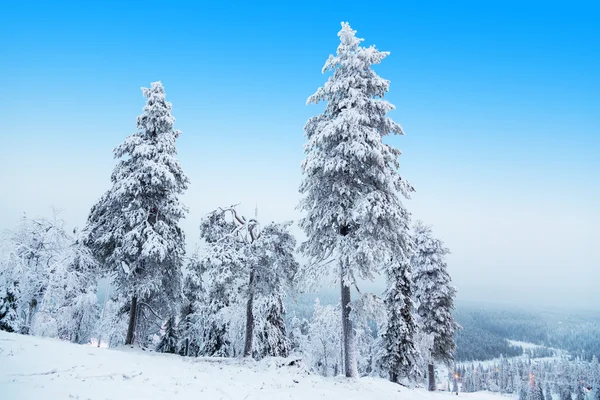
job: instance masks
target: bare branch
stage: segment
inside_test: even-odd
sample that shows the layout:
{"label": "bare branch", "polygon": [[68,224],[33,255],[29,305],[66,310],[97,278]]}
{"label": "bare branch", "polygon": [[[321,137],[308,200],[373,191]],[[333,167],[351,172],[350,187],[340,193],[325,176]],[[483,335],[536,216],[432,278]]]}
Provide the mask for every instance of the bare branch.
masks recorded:
{"label": "bare branch", "polygon": [[153,313],[155,317],[162,321],[163,320],[165,320],[157,314],[152,308],[150,305],[144,302],[139,301],[138,304],[139,305],[144,305],[146,307]]}

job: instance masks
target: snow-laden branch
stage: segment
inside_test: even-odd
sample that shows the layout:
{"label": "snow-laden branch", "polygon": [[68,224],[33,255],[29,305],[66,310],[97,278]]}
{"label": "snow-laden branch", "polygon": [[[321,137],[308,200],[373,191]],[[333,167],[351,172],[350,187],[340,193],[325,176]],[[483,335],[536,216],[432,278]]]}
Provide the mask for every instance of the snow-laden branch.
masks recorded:
{"label": "snow-laden branch", "polygon": [[139,303],[138,301],[138,305],[142,305],[144,306],[153,313],[156,318],[160,320],[165,320],[162,317],[157,314],[149,304],[140,301]]}

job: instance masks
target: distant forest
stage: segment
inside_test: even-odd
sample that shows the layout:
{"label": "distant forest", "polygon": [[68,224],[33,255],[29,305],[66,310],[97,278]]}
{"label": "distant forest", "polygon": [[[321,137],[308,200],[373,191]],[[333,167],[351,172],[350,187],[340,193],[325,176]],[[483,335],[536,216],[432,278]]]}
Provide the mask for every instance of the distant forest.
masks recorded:
{"label": "distant forest", "polygon": [[[524,355],[534,358],[548,357],[558,355],[553,349],[565,350],[573,358],[590,361],[595,354],[600,360],[600,312],[594,313],[579,312],[575,314],[564,312],[532,311],[488,306],[478,307],[470,305],[458,304],[454,314],[456,319],[462,327],[456,336],[457,350],[454,358],[459,362],[488,360],[498,358],[502,355],[506,357],[514,357]],[[315,294],[306,294],[287,299],[287,318],[294,316],[308,318],[312,316]],[[333,294],[320,292],[319,297],[322,304],[335,304],[340,300]],[[520,346],[512,346],[508,340],[527,342],[543,346],[533,349],[524,349]]]}
{"label": "distant forest", "polygon": [[512,346],[508,340],[522,341],[539,345],[544,347],[531,350],[525,350],[533,358],[552,356],[554,352],[548,348],[553,348],[567,351],[573,358],[578,357],[589,362],[594,355],[600,359],[600,313],[581,313],[576,315],[564,313],[537,312],[488,308],[480,308],[460,306],[455,312],[455,317],[463,328],[456,336],[457,350],[455,357],[457,361],[481,361],[501,357],[499,356],[512,357],[522,355],[525,349],[519,346]]}

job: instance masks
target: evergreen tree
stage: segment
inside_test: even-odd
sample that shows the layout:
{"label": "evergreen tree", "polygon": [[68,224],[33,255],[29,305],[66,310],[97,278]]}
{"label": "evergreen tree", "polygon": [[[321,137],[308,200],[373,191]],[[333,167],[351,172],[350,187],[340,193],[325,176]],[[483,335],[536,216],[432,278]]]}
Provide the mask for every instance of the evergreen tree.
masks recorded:
{"label": "evergreen tree", "polygon": [[576,400],[585,400],[585,395],[583,391],[583,387],[579,382],[576,387]]}
{"label": "evergreen tree", "polygon": [[553,400],[552,397],[552,393],[551,388],[549,383],[547,381],[545,391],[545,400]]}
{"label": "evergreen tree", "polygon": [[560,395],[560,400],[572,400],[572,396],[571,389],[567,386],[561,386],[560,389],[559,393]]}
{"label": "evergreen tree", "polygon": [[162,333],[161,338],[156,348],[157,353],[158,352],[175,354],[178,349],[179,337],[178,339],[177,325],[174,317],[170,317],[167,321],[165,325]]}
{"label": "evergreen tree", "polygon": [[260,234],[252,245],[247,248],[246,258],[250,263],[251,267],[248,291],[250,297],[253,301],[252,306],[253,340],[250,350],[245,349],[245,356],[250,351],[257,359],[268,355],[287,357],[290,351],[290,344],[286,332],[284,315],[285,311],[283,301],[293,284],[299,265],[294,256],[296,241],[289,231],[292,222],[287,222],[282,224],[274,223],[269,224],[260,230]]}
{"label": "evergreen tree", "polygon": [[199,303],[198,318],[201,322],[200,327],[200,354],[206,356],[230,357],[237,353],[234,345],[236,341],[235,334],[230,328],[243,310],[243,299],[239,294],[246,282],[244,270],[247,266],[244,259],[242,250],[246,243],[239,238],[236,223],[225,218],[225,214],[221,211],[213,211],[203,218],[200,224],[200,235],[206,244],[206,250],[198,260],[198,269],[206,274],[206,284],[203,301]]}
{"label": "evergreen tree", "polygon": [[0,330],[11,332],[18,332],[20,327],[20,319],[18,313],[17,302],[18,284],[14,281],[12,287],[7,284],[4,285],[4,293],[0,292]]}
{"label": "evergreen tree", "polygon": [[[205,350],[209,355],[228,355],[236,352],[234,343],[238,341],[231,323],[237,324],[242,318],[240,312],[243,307],[245,312],[244,356],[263,357],[267,355],[283,356],[289,354],[290,346],[285,329],[283,300],[293,281],[299,265],[294,259],[295,239],[289,232],[290,223],[278,224],[272,223],[261,229],[257,219],[245,219],[237,214],[235,208],[215,210],[205,218],[201,225],[201,235],[207,243],[207,249],[201,260],[208,275],[207,299],[203,307]],[[231,215],[231,222],[225,217]]]}
{"label": "evergreen tree", "polygon": [[529,391],[526,383],[521,383],[519,391],[519,400],[529,400]]}
{"label": "evergreen tree", "polygon": [[590,367],[591,371],[591,383],[594,388],[600,386],[600,363],[596,355],[593,355]]}
{"label": "evergreen tree", "polygon": [[412,381],[418,379],[422,374],[418,367],[421,357],[415,345],[414,338],[417,328],[413,315],[412,284],[410,265],[406,257],[400,262],[391,262],[388,268],[387,275],[388,286],[385,293],[385,303],[388,319],[382,334],[381,365],[383,370],[389,374],[389,379],[393,382],[399,382],[399,378],[407,378]]}
{"label": "evergreen tree", "polygon": [[193,257],[191,261],[188,265],[188,274],[184,280],[183,295],[183,300],[180,312],[180,322],[178,328],[180,336],[180,349],[179,354],[186,356],[197,356],[200,348],[199,340],[200,336],[198,331],[200,303],[203,294],[203,290],[201,274],[202,274],[200,263],[198,262],[197,257]]}
{"label": "evergreen tree", "polygon": [[100,261],[115,278],[116,290],[129,298],[129,322],[125,344],[133,344],[136,332],[138,309],[144,305],[148,310],[157,307],[170,314],[179,300],[181,289],[181,270],[185,252],[184,235],[178,224],[187,211],[178,198],[187,187],[188,181],[176,157],[175,142],[181,132],[173,129],[174,119],[171,113],[172,106],[165,98],[165,92],[160,82],[153,82],[150,89],[142,88],[147,101],[142,114],[137,119],[138,131],[127,138],[114,152],[115,158],[120,159],[111,177],[113,185],[92,209],[88,218],[86,242]]}
{"label": "evergreen tree", "polygon": [[530,378],[529,387],[528,400],[544,400],[544,396],[541,384],[537,383],[536,382],[532,374]]}
{"label": "evergreen tree", "polygon": [[406,196],[412,188],[402,180],[398,172],[400,151],[382,142],[382,138],[390,133],[402,134],[402,128],[385,115],[395,107],[381,99],[388,90],[389,82],[379,77],[370,67],[374,64],[379,64],[389,53],[379,51],[374,47],[360,47],[362,39],[358,39],[348,23],[342,23],[336,56],[330,55],[322,71],[333,71],[333,76],[308,99],[307,103],[327,102],[325,111],[320,115],[309,119],[305,126],[305,133],[308,141],[305,147],[306,157],[302,164],[304,179],[299,189],[303,196],[299,208],[308,214],[299,222],[308,237],[301,247],[302,252],[312,260],[306,272],[312,281],[318,281],[329,271],[324,267],[332,256],[336,258],[336,275],[340,277],[345,375],[349,377],[358,375],[354,329],[350,318],[351,288],[358,278],[372,278],[382,265],[390,259],[392,254],[401,255],[405,249],[401,249],[408,226],[409,217],[400,200],[398,192]]}
{"label": "evergreen tree", "polygon": [[[415,248],[414,254],[412,258],[413,278],[415,285],[415,297],[417,305],[417,311],[425,333],[433,336],[433,346],[431,350],[431,359],[449,364],[453,359],[453,353],[456,347],[454,340],[454,336],[458,326],[451,313],[454,308],[454,298],[457,290],[451,286],[451,279],[448,273],[445,258],[449,251],[440,240],[434,238],[430,227],[425,225],[420,221],[416,222],[413,233]],[[428,389],[431,391],[435,390],[435,378],[433,361],[428,365],[429,379]]]}
{"label": "evergreen tree", "polygon": [[267,316],[263,318],[258,319],[255,334],[256,338],[253,353],[254,358],[259,359],[267,356],[278,357],[288,357],[291,351],[291,343],[286,333],[286,328],[284,316],[285,310],[283,302],[281,298],[270,297],[268,298],[258,298],[258,307],[254,308],[255,314]]}

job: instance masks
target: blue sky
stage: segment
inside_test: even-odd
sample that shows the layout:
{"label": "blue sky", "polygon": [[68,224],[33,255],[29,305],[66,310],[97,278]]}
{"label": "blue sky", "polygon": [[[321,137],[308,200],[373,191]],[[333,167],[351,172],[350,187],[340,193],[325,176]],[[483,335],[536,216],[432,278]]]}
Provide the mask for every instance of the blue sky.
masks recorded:
{"label": "blue sky", "polygon": [[111,150],[133,131],[144,101],[139,88],[159,79],[163,82],[182,136],[178,143],[182,165],[193,183],[184,199],[191,213],[183,224],[191,247],[196,240],[198,220],[215,206],[240,203],[249,214],[257,203],[262,220],[296,219],[304,122],[322,107],[305,105],[306,99],[327,79],[320,71],[328,55],[336,50],[341,20],[350,22],[364,41],[392,54],[375,70],[392,83],[388,98],[398,109],[390,114],[402,125],[408,135],[388,140],[402,149],[401,172],[418,190],[407,205],[416,217],[428,222],[451,249],[450,266],[461,299],[558,304],[557,290],[565,290],[572,303],[581,306],[600,303],[600,294],[595,290],[600,274],[595,252],[600,236],[596,228],[600,223],[600,96],[600,10],[591,2],[409,2],[266,2],[205,5],[201,2],[114,1],[90,2],[5,2],[0,18],[0,116],[0,188],[0,229],[11,228],[23,211],[33,215],[48,215],[54,205],[71,225],[83,225],[90,206],[108,188],[113,162]]}

